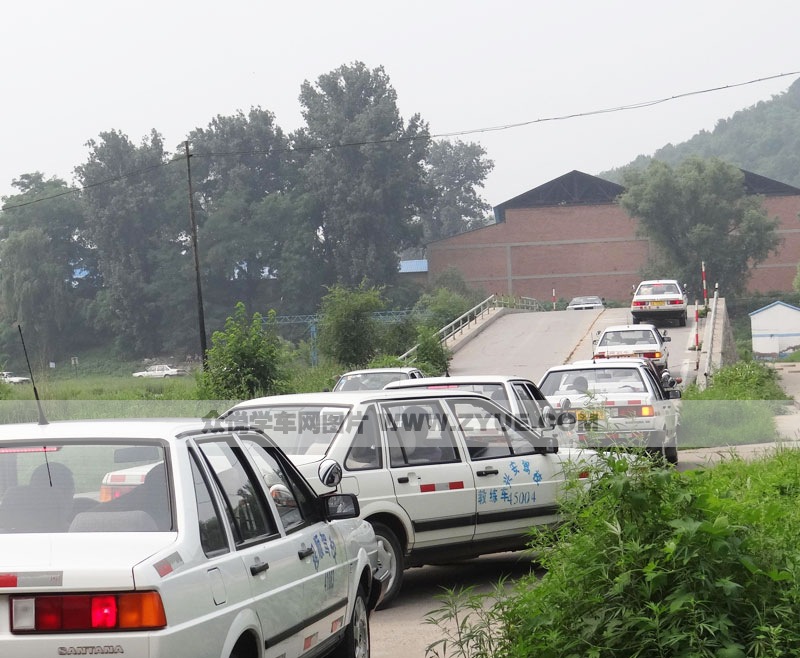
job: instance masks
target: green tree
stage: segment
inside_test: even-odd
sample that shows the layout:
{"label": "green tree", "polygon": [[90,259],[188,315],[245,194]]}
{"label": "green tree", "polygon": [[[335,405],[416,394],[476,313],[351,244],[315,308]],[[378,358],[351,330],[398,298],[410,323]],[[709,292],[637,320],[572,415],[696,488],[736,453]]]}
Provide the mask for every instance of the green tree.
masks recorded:
{"label": "green tree", "polygon": [[301,89],[300,101],[306,126],[294,136],[296,147],[315,146],[303,168],[304,188],[318,199],[321,210],[317,232],[322,243],[323,257],[334,278],[331,282],[354,287],[365,279],[374,286],[393,282],[397,275],[400,250],[420,244],[421,231],[414,221],[424,200],[423,163],[427,153],[428,135],[426,126],[417,114],[406,124],[398,113],[396,93],[382,67],[370,70],[360,61],[319,77],[316,83],[304,82]]}
{"label": "green tree", "polygon": [[452,236],[485,225],[492,207],[479,196],[477,188],[482,187],[487,176],[494,167],[493,161],[486,158],[486,153],[481,145],[458,140],[453,143],[446,141],[432,141],[426,161],[426,182],[429,188],[430,202],[421,215],[425,243]]}
{"label": "green tree", "polygon": [[[142,354],[155,354],[162,351],[168,338],[184,340],[186,345],[196,345],[193,333],[182,330],[187,319],[196,316],[192,255],[186,239],[188,228],[185,171],[169,165],[169,156],[164,150],[161,137],[155,131],[137,147],[122,133],[113,131],[100,134],[99,141],[89,141],[90,152],[87,162],[77,167],[75,172],[85,190],[83,194],[87,215],[87,240],[96,251],[104,286],[97,298],[95,311],[98,322],[116,337],[120,348]],[[173,292],[168,303],[161,297],[165,289]]]}
{"label": "green tree", "polygon": [[[39,172],[23,175],[12,183],[20,192],[5,199],[0,247],[0,306],[7,321],[23,325],[26,338],[42,360],[56,360],[93,337],[81,325],[82,315],[99,287],[93,252],[85,242],[85,216],[79,201],[64,181],[56,178],[46,180]],[[18,346],[19,338],[15,328],[10,339]]]}
{"label": "green tree", "polygon": [[192,146],[192,175],[197,196],[197,210],[203,270],[214,284],[209,295],[214,304],[228,308],[230,297],[242,300],[250,307],[265,305],[274,300],[269,298],[270,278],[274,273],[274,266],[276,237],[266,222],[267,217],[261,210],[263,201],[284,192],[296,179],[295,169],[287,155],[289,140],[277,125],[273,113],[253,107],[247,115],[240,111],[232,116],[216,116],[205,129],[196,129],[190,133],[189,140]]}
{"label": "green tree", "polygon": [[319,346],[322,353],[347,367],[358,367],[366,365],[379,350],[381,332],[377,321],[373,316],[374,312],[382,310],[384,306],[381,289],[367,286],[363,281],[357,288],[351,289],[338,285],[331,286],[322,301],[319,337]]}
{"label": "green tree", "polygon": [[705,262],[707,278],[719,284],[723,295],[734,295],[744,290],[752,267],[766,259],[781,244],[777,232],[778,220],[767,217],[760,198],[745,193],[742,171],[717,159],[690,158],[675,168],[658,161],[652,161],[645,171],[627,171],[625,178],[626,190],[618,201],[632,217],[639,218],[641,234],[651,239],[655,254],[647,274],[677,278],[699,291],[701,281],[701,262]]}
{"label": "green tree", "polygon": [[251,319],[247,317],[246,306],[241,302],[237,302],[233,316],[226,319],[224,331],[217,331],[212,334],[212,346],[207,353],[207,364],[200,378],[201,395],[209,399],[248,399],[264,395],[285,393],[287,377],[285,366],[286,355],[277,333],[274,310],[265,319],[258,313],[254,313]]}

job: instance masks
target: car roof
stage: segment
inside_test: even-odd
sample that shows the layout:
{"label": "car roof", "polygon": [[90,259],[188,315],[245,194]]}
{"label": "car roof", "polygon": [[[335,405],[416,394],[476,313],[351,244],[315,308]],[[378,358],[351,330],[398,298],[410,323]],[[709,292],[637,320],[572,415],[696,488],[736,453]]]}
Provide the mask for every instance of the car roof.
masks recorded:
{"label": "car roof", "polygon": [[615,325],[606,327],[600,332],[603,333],[614,331],[641,330],[639,329],[654,329],[658,332],[658,328],[654,324],[648,323],[642,323],[634,325]]}
{"label": "car roof", "polygon": [[622,359],[603,359],[598,361],[590,360],[583,360],[561,365],[551,367],[544,373],[574,370],[619,368],[644,367],[648,367],[644,364],[642,359],[633,359],[626,358]]}
{"label": "car roof", "polygon": [[415,367],[387,367],[385,368],[371,368],[348,371],[340,375],[340,377],[363,374],[386,373],[407,373],[419,371],[419,369]]}
{"label": "car roof", "polygon": [[230,408],[225,414],[235,409],[255,408],[261,406],[291,405],[304,404],[311,405],[346,406],[355,405],[371,401],[380,401],[396,399],[417,398],[437,398],[457,396],[464,397],[473,397],[480,394],[452,389],[402,389],[396,390],[377,389],[373,390],[349,391],[333,391],[302,393],[268,396],[243,401]]}
{"label": "car roof", "polygon": [[459,375],[447,377],[429,377],[399,381],[390,383],[385,386],[383,390],[390,390],[412,388],[423,388],[427,386],[442,386],[462,384],[503,384],[512,381],[533,381],[528,378],[519,376],[505,375]]}
{"label": "car roof", "polygon": [[9,440],[51,440],[83,438],[88,439],[128,440],[135,439],[167,439],[174,438],[183,434],[211,429],[214,425],[213,421],[201,419],[183,418],[169,419],[157,418],[145,419],[117,419],[56,421],[43,424],[33,422],[27,423],[0,424],[0,443]]}
{"label": "car roof", "polygon": [[677,279],[657,279],[653,280],[645,280],[641,281],[639,285],[648,284],[653,284],[678,283]]}

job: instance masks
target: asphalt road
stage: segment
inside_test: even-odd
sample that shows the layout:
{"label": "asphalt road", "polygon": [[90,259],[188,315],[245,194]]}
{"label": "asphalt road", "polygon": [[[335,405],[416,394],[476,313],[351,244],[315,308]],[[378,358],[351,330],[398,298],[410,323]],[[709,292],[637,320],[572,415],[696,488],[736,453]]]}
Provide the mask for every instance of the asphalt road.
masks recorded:
{"label": "asphalt road", "polygon": [[[471,374],[475,373],[524,376],[537,383],[549,367],[592,357],[592,341],[597,332],[608,326],[631,323],[628,308],[600,310],[510,313],[497,319],[455,353],[450,368],[450,375]],[[686,327],[664,326],[670,339],[669,369],[673,376],[681,376],[686,384],[694,380],[699,354],[692,349],[697,339],[694,317],[691,313]]]}
{"label": "asphalt road", "polygon": [[480,592],[491,592],[495,583],[505,576],[511,582],[530,572],[536,566],[524,552],[507,552],[485,556],[472,560],[439,566],[429,566],[406,570],[403,588],[391,607],[373,613],[370,620],[371,632],[371,658],[424,658],[426,647],[442,637],[444,633],[437,626],[425,623],[425,617],[442,603],[436,597],[449,589],[473,587]]}

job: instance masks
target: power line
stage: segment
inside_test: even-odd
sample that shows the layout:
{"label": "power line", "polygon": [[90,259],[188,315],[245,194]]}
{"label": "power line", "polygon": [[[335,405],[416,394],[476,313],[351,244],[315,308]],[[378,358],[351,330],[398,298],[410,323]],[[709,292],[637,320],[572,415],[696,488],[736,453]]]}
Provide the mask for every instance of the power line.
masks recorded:
{"label": "power line", "polygon": [[[291,147],[261,151],[226,151],[202,153],[191,153],[195,157],[224,157],[254,155],[271,155],[295,152],[309,152],[366,146],[449,138],[477,134],[502,131],[543,123],[573,119],[645,108],[694,96],[732,89],[791,76],[800,75],[800,71],[791,71],[732,84],[681,93],[661,98],[605,108],[527,120],[520,122],[487,127],[432,134],[423,133],[419,136],[386,138],[354,142],[321,144],[302,147]],[[142,169],[132,171],[84,186],[74,187],[52,195],[18,203],[13,205],[3,205],[0,210],[10,210],[52,199],[142,174],[157,168],[167,166],[185,158],[175,157],[167,161]]]}

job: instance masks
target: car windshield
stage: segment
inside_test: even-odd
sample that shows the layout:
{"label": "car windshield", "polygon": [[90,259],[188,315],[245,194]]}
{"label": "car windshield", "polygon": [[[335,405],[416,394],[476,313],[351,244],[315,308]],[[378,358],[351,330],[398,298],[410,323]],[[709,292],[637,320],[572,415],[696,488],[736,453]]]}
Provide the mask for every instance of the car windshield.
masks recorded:
{"label": "car windshield", "polygon": [[661,284],[644,284],[640,285],[636,293],[637,296],[647,296],[668,295],[679,296],[682,294],[678,285],[674,283],[663,283]]}
{"label": "car windshield", "polygon": [[594,304],[602,304],[602,300],[598,297],[594,296],[586,296],[584,297],[577,297],[572,299],[569,305]]}
{"label": "car windshield", "polygon": [[107,444],[100,440],[49,445],[4,442],[0,450],[0,534],[27,533],[166,531],[173,527],[164,448],[154,443]]}
{"label": "car windshield", "polygon": [[601,395],[618,393],[641,392],[646,392],[646,387],[640,371],[636,368],[588,368],[586,369],[574,369],[549,372],[545,377],[540,388],[545,395],[555,397],[582,394]]}
{"label": "car windshield", "polygon": [[644,345],[657,345],[657,339],[653,332],[648,329],[640,330],[607,331],[601,337],[598,343],[599,347],[629,346]]}
{"label": "car windshield", "polygon": [[349,405],[334,406],[330,405],[307,405],[282,405],[240,408],[235,409],[225,416],[223,420],[251,425],[260,429],[270,436],[287,455],[324,455],[333,440],[353,410]]}
{"label": "car windshield", "polygon": [[348,375],[343,375],[339,380],[334,388],[335,391],[374,390],[379,390],[385,387],[389,383],[407,378],[407,374],[400,372],[382,372],[378,373],[356,373]]}

